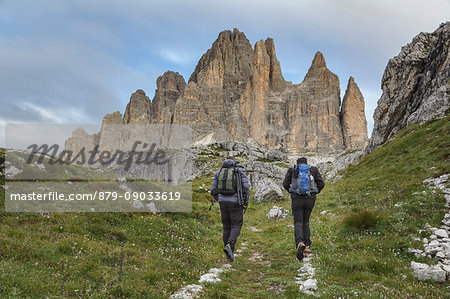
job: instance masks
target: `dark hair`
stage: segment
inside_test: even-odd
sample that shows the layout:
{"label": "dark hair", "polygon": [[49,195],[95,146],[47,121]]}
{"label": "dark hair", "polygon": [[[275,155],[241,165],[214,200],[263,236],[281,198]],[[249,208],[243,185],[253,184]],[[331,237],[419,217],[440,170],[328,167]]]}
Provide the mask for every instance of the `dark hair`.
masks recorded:
{"label": "dark hair", "polygon": [[229,159],[234,161],[236,159],[232,156],[227,156],[226,159]]}
{"label": "dark hair", "polygon": [[303,157],[297,159],[297,164],[307,164],[307,158]]}

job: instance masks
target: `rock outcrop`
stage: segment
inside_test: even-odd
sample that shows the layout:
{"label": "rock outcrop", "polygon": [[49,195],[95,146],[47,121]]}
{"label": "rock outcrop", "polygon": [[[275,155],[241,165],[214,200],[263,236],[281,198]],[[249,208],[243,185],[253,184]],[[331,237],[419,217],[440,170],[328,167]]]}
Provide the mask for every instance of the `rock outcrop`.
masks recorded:
{"label": "rock outcrop", "polygon": [[146,94],[143,90],[138,90],[131,95],[130,100],[125,110],[123,121],[123,123],[128,124],[134,123],[147,124],[151,122],[151,116],[150,112],[151,110],[150,106],[150,101]]}
{"label": "rock outcrop", "polygon": [[172,118],[177,100],[184,94],[186,83],[183,77],[177,72],[167,71],[162,76],[158,77],[157,82],[157,88],[155,92],[155,96],[151,104],[152,123],[163,124],[171,123],[173,121]]}
{"label": "rock outcrop", "polygon": [[367,124],[365,116],[365,105],[364,98],[353,78],[354,77],[350,77],[348,83],[346,91],[343,100],[340,116],[345,148],[363,149],[368,144],[367,130]]}
{"label": "rock outcrop", "polygon": [[86,152],[87,152],[93,148],[99,141],[99,134],[95,134],[89,135],[82,127],[78,127],[72,132],[72,136],[65,141],[65,149],[73,151],[74,153],[78,153],[84,148]]}
{"label": "rock outcrop", "polygon": [[227,30],[220,33],[217,39],[209,50],[202,56],[190,78],[189,83],[193,82],[203,87],[215,87],[226,88],[231,87],[241,89],[251,75],[252,71],[253,50],[250,43],[244,34],[236,29],[232,32]]}
{"label": "rock outcrop", "polygon": [[344,145],[339,117],[340,111],[340,93],[339,78],[327,68],[323,54],[321,52],[317,52],[303,82],[287,90],[285,93],[287,123],[285,127],[287,130],[285,137],[285,149],[290,152],[306,152],[321,153],[328,152],[334,153],[344,151]]}
{"label": "rock outcrop", "polygon": [[[274,41],[270,38],[258,41],[253,48],[244,34],[235,28],[234,31],[222,31],[212,46],[200,59],[187,84],[180,74],[169,71],[157,79],[157,87],[154,98],[151,102],[143,90],[138,90],[132,95],[124,113],[123,124],[187,124],[192,126],[193,143],[197,145],[228,141],[243,142],[263,147],[270,150],[280,150],[287,153],[338,153],[346,149],[361,148],[368,136],[360,124],[365,124],[363,98],[358,89],[358,96],[352,84],[346,103],[341,112],[339,78],[327,68],[324,56],[318,51],[302,83],[294,84],[284,80],[280,64],[276,56]],[[348,140],[344,140],[343,132]]]}
{"label": "rock outcrop", "polygon": [[108,151],[113,152],[117,149],[117,145],[121,142],[116,134],[117,128],[116,126],[123,124],[123,119],[122,114],[118,111],[112,113],[105,115],[103,119],[99,136],[98,141],[100,151]]}
{"label": "rock outcrop", "polygon": [[403,47],[397,56],[389,60],[382,79],[382,88],[383,92],[374,114],[374,127],[371,139],[367,151],[372,151],[378,146],[384,143],[402,128],[410,124],[425,121],[444,116],[450,105],[449,101],[450,95],[450,58],[449,54],[450,42],[450,21],[440,25],[438,29],[432,33],[421,33],[413,38],[412,42]]}

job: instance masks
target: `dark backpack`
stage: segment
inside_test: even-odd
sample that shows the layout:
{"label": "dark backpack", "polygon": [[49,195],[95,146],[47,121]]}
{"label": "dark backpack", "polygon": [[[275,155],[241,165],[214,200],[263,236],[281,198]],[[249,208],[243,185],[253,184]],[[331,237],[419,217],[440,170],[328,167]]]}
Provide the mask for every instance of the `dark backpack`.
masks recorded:
{"label": "dark backpack", "polygon": [[298,194],[305,195],[309,196],[314,193],[318,193],[318,189],[315,185],[315,181],[313,175],[309,172],[312,166],[304,164],[300,164],[294,168],[294,171],[292,176],[290,192],[294,192]]}
{"label": "dark backpack", "polygon": [[229,168],[221,168],[221,169],[218,176],[218,183],[216,193],[225,195],[229,195],[233,194],[237,192],[237,186],[236,171],[235,167],[231,167]]}

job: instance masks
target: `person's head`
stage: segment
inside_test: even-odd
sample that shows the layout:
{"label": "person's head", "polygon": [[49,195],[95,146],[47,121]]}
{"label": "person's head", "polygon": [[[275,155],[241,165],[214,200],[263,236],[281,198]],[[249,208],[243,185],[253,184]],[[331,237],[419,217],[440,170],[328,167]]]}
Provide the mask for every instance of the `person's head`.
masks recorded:
{"label": "person's head", "polygon": [[222,167],[227,168],[232,167],[236,165],[235,158],[232,156],[227,156],[225,161],[223,162]]}
{"label": "person's head", "polygon": [[307,158],[303,157],[297,159],[297,164],[307,164]]}

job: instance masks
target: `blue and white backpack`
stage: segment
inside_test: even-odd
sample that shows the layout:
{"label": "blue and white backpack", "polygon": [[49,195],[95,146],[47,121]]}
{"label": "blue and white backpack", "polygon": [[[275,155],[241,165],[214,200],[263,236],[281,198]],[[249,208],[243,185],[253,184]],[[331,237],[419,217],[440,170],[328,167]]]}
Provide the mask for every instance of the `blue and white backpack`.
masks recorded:
{"label": "blue and white backpack", "polygon": [[309,196],[314,193],[318,193],[318,190],[315,184],[314,176],[309,172],[312,166],[305,164],[300,164],[294,168],[294,171],[292,175],[291,186],[289,191],[292,192],[303,195],[307,195]]}

